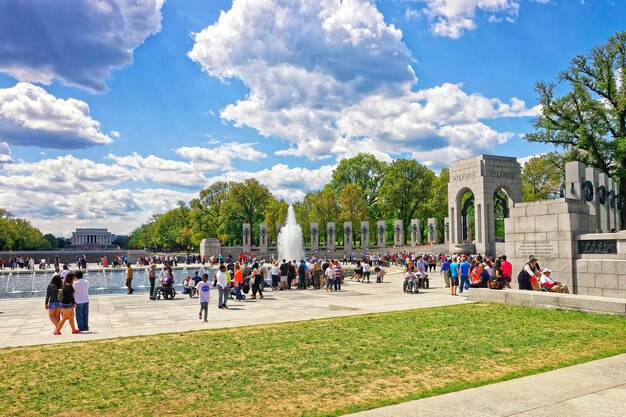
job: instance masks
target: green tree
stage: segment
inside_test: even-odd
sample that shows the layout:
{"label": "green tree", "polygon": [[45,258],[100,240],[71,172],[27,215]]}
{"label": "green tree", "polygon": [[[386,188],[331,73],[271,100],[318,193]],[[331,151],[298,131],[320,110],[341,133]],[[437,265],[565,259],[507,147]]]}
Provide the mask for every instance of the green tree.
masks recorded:
{"label": "green tree", "polygon": [[[548,143],[576,151],[578,158],[589,165],[595,166],[618,181],[621,194],[626,196],[626,32],[620,32],[611,37],[606,44],[594,47],[588,54],[575,56],[571,61],[569,68],[559,74],[557,82],[537,82],[535,88],[539,95],[539,101],[542,108],[540,116],[533,122],[538,131],[525,136],[529,141]],[[569,91],[560,97],[556,92],[557,84],[566,84]]]}
{"label": "green tree", "polygon": [[522,197],[523,201],[528,202],[553,198],[558,198],[560,193],[560,189],[565,180],[564,155],[554,152],[535,157],[526,162],[522,170],[521,176],[522,184]]}
{"label": "green tree", "polygon": [[58,242],[57,238],[53,235],[48,233],[48,234],[43,235],[43,239],[47,241],[49,244],[49,248],[52,249],[57,249],[58,247]]}
{"label": "green tree", "polygon": [[[320,242],[327,240],[326,227],[328,222],[336,221],[339,215],[339,208],[337,195],[334,190],[326,186],[324,189],[309,196],[311,208],[309,215],[309,221],[318,223],[319,235]],[[338,236],[336,232],[334,237]]]}
{"label": "green tree", "polygon": [[232,184],[229,190],[227,199],[221,206],[220,216],[222,220],[222,228],[228,236],[229,240],[234,243],[241,243],[242,239],[242,224],[247,223],[251,223],[251,241],[255,241],[255,233],[258,229],[258,225],[263,221],[264,217],[265,205],[273,198],[267,187],[261,184],[255,179],[247,179],[242,183],[236,183]]}
{"label": "green tree", "polygon": [[380,191],[380,196],[384,215],[389,219],[399,219],[403,221],[406,237],[410,226],[410,220],[414,218],[421,218],[428,214],[428,199],[431,194],[433,184],[436,178],[434,173],[414,160],[398,159],[391,164],[387,170]]}
{"label": "green tree", "polygon": [[338,201],[339,205],[339,213],[338,220],[341,222],[348,221],[352,222],[353,234],[353,240],[362,239],[368,240],[370,236],[360,236],[360,221],[364,221],[369,220],[368,208],[362,188],[356,184],[352,183],[343,187],[340,193]]}
{"label": "green tree", "polygon": [[219,238],[222,243],[225,243],[227,238],[224,234],[220,236],[221,216],[221,211],[222,205],[228,197],[229,191],[234,182],[223,182],[219,181],[200,191],[199,198],[193,199],[190,203],[191,211],[190,215],[191,239],[194,245],[199,245],[202,239],[214,237]]}
{"label": "green tree", "polygon": [[268,228],[268,242],[277,242],[277,232],[276,228],[278,224],[284,223],[287,216],[288,204],[284,200],[280,199],[271,198],[265,206],[264,216],[264,220]]}
{"label": "green tree", "polygon": [[361,188],[371,218],[378,218],[380,213],[378,205],[379,199],[379,192],[384,176],[387,164],[377,159],[374,155],[366,153],[359,153],[354,157],[342,160],[334,171],[329,185],[338,195],[347,184],[355,184]]}

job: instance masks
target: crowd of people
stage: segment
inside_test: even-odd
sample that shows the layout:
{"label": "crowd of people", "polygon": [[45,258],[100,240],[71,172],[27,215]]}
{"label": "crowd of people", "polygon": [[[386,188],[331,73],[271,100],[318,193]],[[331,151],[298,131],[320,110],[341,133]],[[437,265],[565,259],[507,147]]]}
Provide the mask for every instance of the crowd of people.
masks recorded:
{"label": "crowd of people", "polygon": [[[404,292],[414,292],[431,287],[429,274],[439,269],[445,285],[453,296],[463,293],[471,288],[510,289],[513,276],[513,267],[505,255],[496,258],[470,255],[423,254],[407,252],[381,254],[364,253],[358,257],[352,253],[346,254],[342,259],[318,258],[314,255],[300,260],[259,260],[252,254],[242,254],[236,259],[229,255],[209,256],[209,263],[215,265],[216,271],[210,283],[208,273],[195,272],[182,278],[183,293],[200,300],[199,318],[207,320],[211,291],[217,291],[217,308],[228,309],[228,301],[241,302],[251,290],[251,299],[263,299],[265,286],[274,291],[306,290],[311,289],[329,292],[341,291],[342,284],[346,278],[365,283],[383,283],[387,266],[404,267]],[[86,257],[80,257],[76,263],[78,270],[71,272],[67,264],[56,268],[46,292],[45,307],[54,326],[54,335],[60,335],[66,322],[70,325],[73,334],[89,331],[89,282],[84,278],[81,270],[86,268]],[[149,299],[158,299],[160,295],[175,294],[173,269],[177,264],[177,256],[154,256],[138,259],[137,265],[142,266],[149,260],[148,277],[150,286]],[[531,256],[518,275],[519,289],[569,293],[568,286],[553,279],[552,272],[547,268],[541,269],[536,258]],[[132,285],[134,274],[133,265],[124,257],[117,257],[113,264],[126,266],[126,286],[130,295],[135,291]],[[190,256],[184,260],[193,264],[203,262],[200,257]],[[348,276],[341,263],[354,265]],[[163,265],[161,271],[157,272],[157,261]],[[103,258],[102,265],[108,265]]]}

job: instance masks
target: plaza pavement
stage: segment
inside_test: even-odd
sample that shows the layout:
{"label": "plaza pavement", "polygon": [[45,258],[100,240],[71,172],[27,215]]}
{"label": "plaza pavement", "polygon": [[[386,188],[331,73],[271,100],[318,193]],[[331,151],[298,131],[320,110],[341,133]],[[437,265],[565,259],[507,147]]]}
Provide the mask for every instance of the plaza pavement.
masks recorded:
{"label": "plaza pavement", "polygon": [[452,297],[444,286],[439,272],[432,273],[431,289],[415,294],[403,294],[402,289],[402,275],[390,268],[384,283],[360,283],[346,279],[340,292],[327,292],[323,290],[295,290],[280,292],[265,291],[265,299],[249,300],[250,295],[242,302],[228,301],[229,309],[217,309],[217,291],[212,292],[208,324],[198,320],[199,302],[197,298],[191,299],[179,292],[174,300],[150,301],[147,293],[105,295],[91,296],[90,301],[89,324],[91,331],[73,336],[67,323],[60,337],[52,335],[53,327],[44,308],[44,297],[5,299],[0,299],[0,347],[9,347],[92,340],[206,329],[245,326],[404,310],[467,303],[466,297]]}

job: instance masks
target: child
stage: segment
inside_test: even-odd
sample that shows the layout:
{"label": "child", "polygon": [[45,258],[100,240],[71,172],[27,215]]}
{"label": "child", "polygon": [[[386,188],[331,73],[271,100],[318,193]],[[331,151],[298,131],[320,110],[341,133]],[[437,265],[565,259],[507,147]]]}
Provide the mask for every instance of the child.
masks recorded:
{"label": "child", "polygon": [[196,285],[196,290],[197,290],[201,308],[200,307],[199,319],[202,319],[202,313],[204,310],[204,322],[208,322],[208,308],[210,296],[210,285],[208,282],[208,274],[204,273],[202,276],[202,280]]}

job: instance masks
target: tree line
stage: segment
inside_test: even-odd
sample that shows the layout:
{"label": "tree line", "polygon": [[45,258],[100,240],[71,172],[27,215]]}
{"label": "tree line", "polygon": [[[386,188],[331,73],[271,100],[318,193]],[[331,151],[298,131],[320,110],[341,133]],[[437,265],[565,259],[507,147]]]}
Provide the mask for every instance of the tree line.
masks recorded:
{"label": "tree line", "polygon": [[[391,223],[394,218],[403,220],[407,237],[411,219],[416,218],[422,219],[422,235],[426,237],[425,220],[430,217],[439,218],[443,231],[443,220],[447,211],[447,187],[449,176],[446,168],[438,175],[413,159],[399,159],[389,163],[382,162],[370,154],[361,153],[353,158],[342,160],[332,174],[330,182],[317,192],[308,192],[301,201],[293,203],[297,221],[302,226],[305,242],[310,241],[310,223],[319,223],[319,242],[326,242],[326,222],[336,222],[336,231],[333,237],[337,244],[343,244],[343,221],[351,221],[353,225],[353,238],[356,244],[367,238],[373,244],[376,238],[375,221],[386,220],[390,222],[387,228],[390,240],[392,231]],[[187,203],[180,201],[176,208],[155,216],[132,232],[128,245],[132,247],[177,250],[191,250],[197,247],[202,239],[209,237],[217,237],[223,245],[240,245],[242,241],[242,223],[252,224],[252,243],[259,245],[259,225],[266,222],[268,226],[268,242],[273,243],[277,241],[277,226],[286,220],[288,202],[272,195],[268,188],[254,179],[248,179],[242,182],[217,182],[200,192],[198,197]],[[370,231],[368,236],[361,236],[360,221],[370,221]]]}

